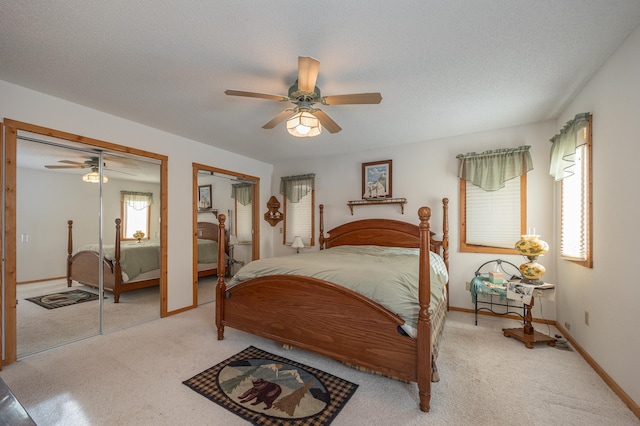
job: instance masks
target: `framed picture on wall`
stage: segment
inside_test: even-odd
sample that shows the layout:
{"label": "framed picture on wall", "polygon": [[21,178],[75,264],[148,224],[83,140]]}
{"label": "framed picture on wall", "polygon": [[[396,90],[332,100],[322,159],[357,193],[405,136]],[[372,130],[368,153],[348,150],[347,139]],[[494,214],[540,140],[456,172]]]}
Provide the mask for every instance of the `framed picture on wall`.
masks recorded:
{"label": "framed picture on wall", "polygon": [[205,210],[210,210],[212,207],[212,185],[198,185],[198,210],[202,211]]}
{"label": "framed picture on wall", "polygon": [[385,160],[374,162],[362,163],[362,198],[365,199],[392,198],[392,160]]}

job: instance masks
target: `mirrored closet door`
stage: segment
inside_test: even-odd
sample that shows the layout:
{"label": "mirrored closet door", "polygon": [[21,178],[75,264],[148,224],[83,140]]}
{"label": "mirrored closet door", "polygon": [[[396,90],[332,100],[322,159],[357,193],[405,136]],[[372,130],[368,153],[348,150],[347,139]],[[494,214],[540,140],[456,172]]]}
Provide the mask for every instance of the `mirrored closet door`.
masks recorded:
{"label": "mirrored closet door", "polygon": [[259,224],[257,220],[257,214],[259,186],[259,179],[254,177],[215,168],[201,165],[195,169],[197,192],[197,198],[196,203],[198,247],[195,254],[198,272],[197,276],[197,287],[194,293],[198,304],[209,303],[215,301],[215,287],[218,274],[213,272],[216,265],[207,265],[204,261],[207,251],[207,243],[201,239],[206,235],[207,223],[218,225],[218,214],[223,214],[227,217],[225,227],[227,234],[227,249],[226,278],[230,277],[243,265],[259,257]]}
{"label": "mirrored closet door", "polygon": [[[160,317],[160,236],[161,196],[160,161],[127,153],[119,153],[63,139],[18,130],[16,157],[16,294],[18,302],[16,309],[16,345],[18,358],[88,337],[146,322]],[[115,257],[121,260],[122,278],[132,290],[116,295],[111,286],[115,276],[112,266],[100,268],[98,259],[107,258],[114,264]],[[126,252],[135,247],[136,256],[146,256],[145,271],[128,268]]]}
{"label": "mirrored closet door", "polygon": [[71,145],[63,141],[41,135],[19,132],[17,144],[16,203],[16,294],[17,298],[16,315],[16,338],[18,358],[91,336],[100,333],[100,302],[97,289],[84,287],[76,283],[69,286],[67,279],[67,259],[77,246],[100,243],[101,182],[100,153],[77,144]]}

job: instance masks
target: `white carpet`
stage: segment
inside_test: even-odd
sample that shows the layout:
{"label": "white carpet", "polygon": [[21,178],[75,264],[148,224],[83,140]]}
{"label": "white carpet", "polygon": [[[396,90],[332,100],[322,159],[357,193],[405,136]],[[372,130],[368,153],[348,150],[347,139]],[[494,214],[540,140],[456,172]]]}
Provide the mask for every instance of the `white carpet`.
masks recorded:
{"label": "white carpet", "polygon": [[[247,424],[238,417],[189,389],[181,382],[251,345],[325,371],[358,384],[359,388],[332,425],[610,425],[636,425],[640,422],[576,352],[557,349],[543,345],[528,350],[521,342],[502,336],[501,328],[518,326],[518,321],[481,316],[478,327],[473,325],[473,314],[449,312],[439,359],[440,382],[432,384],[431,413],[421,413],[418,408],[417,386],[354,370],[330,359],[298,349],[286,350],[276,343],[227,328],[224,341],[217,341],[214,320],[214,304],[207,304],[187,312],[75,343],[26,358],[6,367],[0,375],[39,425],[234,425]],[[538,325],[539,331],[547,333],[547,327]]]}

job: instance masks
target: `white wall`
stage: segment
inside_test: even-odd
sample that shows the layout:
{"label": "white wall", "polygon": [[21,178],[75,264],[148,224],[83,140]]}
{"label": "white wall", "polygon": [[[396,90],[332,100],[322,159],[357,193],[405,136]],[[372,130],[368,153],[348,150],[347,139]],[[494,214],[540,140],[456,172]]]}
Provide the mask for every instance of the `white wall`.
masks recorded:
{"label": "white wall", "polygon": [[[528,175],[528,226],[534,227],[545,238],[551,238],[553,227],[551,201],[553,179],[548,176],[549,162],[550,138],[556,130],[554,120],[540,123],[444,139],[433,140],[335,157],[319,158],[307,161],[288,162],[275,165],[272,191],[282,203],[282,196],[278,194],[280,177],[297,174],[316,173],[316,211],[319,204],[325,204],[325,232],[346,221],[376,217],[388,218],[418,223],[417,211],[420,206],[426,205],[432,208],[432,229],[441,235],[442,229],[442,198],[449,197],[450,243],[450,306],[472,309],[470,294],[465,287],[465,282],[471,279],[475,270],[485,261],[498,258],[508,260],[517,265],[523,263],[523,258],[515,255],[500,255],[465,253],[459,253],[459,180],[457,176],[457,154],[473,151],[479,152],[491,149],[530,145],[534,168]],[[347,201],[361,199],[361,163],[389,159],[393,161],[392,185],[393,197],[407,198],[404,216],[398,205],[355,207],[353,217],[347,205]],[[541,314],[539,302],[534,306],[534,316],[555,320],[555,304],[543,298]],[[281,244],[282,222],[274,228],[274,251],[277,255],[293,253],[292,249]],[[551,282],[555,279],[555,269],[553,259],[554,246],[549,254],[539,261],[548,268],[544,279]],[[319,234],[316,228],[316,242]]]}
{"label": "white wall", "polygon": [[[262,181],[260,203],[267,203],[273,167],[271,165],[155,129],[15,85],[0,80],[0,117],[7,118],[114,143],[168,156],[168,311],[174,311],[192,305],[192,163],[198,163],[259,177]],[[268,231],[261,239],[261,253],[267,257],[271,252],[271,243]],[[215,144],[216,135],[212,133],[211,140]]]}
{"label": "white wall", "polygon": [[[625,42],[559,117],[555,126],[559,129],[577,113],[592,112],[593,119],[593,269],[584,268],[567,261],[557,259],[558,295],[558,322],[562,325],[569,323],[571,327],[570,333],[593,358],[636,403],[640,404],[640,375],[637,364],[640,354],[640,338],[638,333],[640,288],[635,276],[633,265],[637,262],[638,214],[640,207],[640,193],[636,176],[639,148],[638,118],[640,114],[640,27]],[[585,311],[589,311],[589,326],[584,321]]]}

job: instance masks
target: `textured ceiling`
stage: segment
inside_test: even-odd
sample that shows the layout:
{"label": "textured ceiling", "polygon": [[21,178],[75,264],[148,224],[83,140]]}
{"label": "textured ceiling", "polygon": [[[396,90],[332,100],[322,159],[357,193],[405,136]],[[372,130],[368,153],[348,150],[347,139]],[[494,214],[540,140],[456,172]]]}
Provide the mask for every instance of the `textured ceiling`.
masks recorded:
{"label": "textured ceiling", "polygon": [[[171,0],[140,1],[66,0],[42,2],[0,0],[0,79],[233,152],[268,162],[345,153],[524,124],[554,118],[640,22],[640,0],[432,0],[400,1],[364,0],[309,2],[304,1],[224,0],[213,1]],[[339,105],[322,107],[344,130],[304,140],[287,135],[284,123],[269,131],[260,127],[288,106],[284,102],[224,96],[225,88],[285,95],[296,77],[298,56],[312,56],[320,61],[318,84],[323,95],[382,92],[383,102],[377,105]]]}

